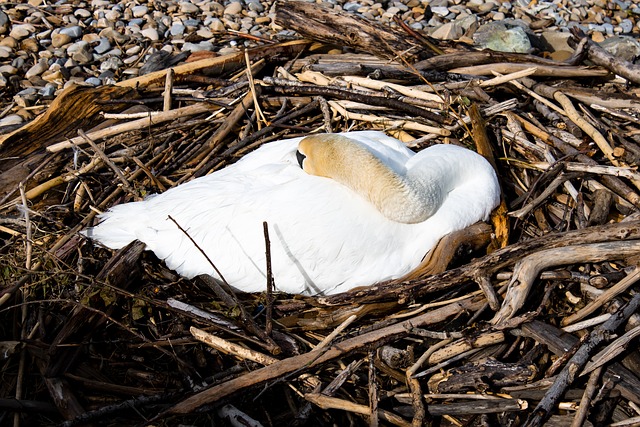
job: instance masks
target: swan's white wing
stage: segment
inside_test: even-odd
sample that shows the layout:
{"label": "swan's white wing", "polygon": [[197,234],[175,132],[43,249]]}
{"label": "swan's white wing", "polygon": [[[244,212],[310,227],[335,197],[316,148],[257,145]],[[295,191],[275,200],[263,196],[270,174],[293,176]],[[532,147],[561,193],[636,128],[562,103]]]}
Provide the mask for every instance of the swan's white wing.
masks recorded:
{"label": "swan's white wing", "polygon": [[362,131],[358,132],[353,132],[345,133],[344,135],[360,143],[366,147],[385,164],[400,175],[404,175],[406,171],[405,165],[415,153],[407,147],[400,141],[381,132],[375,131]]}
{"label": "swan's white wing", "polygon": [[[188,277],[204,273],[212,274],[213,269],[201,252],[173,222],[168,220],[169,214],[182,226],[220,270],[227,281],[246,292],[259,291],[265,289],[265,249],[262,222],[267,221],[269,225],[274,276],[279,289],[287,292],[313,294],[334,292],[391,278],[404,273],[421,259],[425,249],[411,265],[407,264],[406,236],[415,237],[407,225],[390,223],[371,204],[341,185],[329,179],[307,175],[298,167],[294,154],[300,138],[265,145],[224,170],[182,185],[145,201],[116,206],[103,216],[103,222],[87,234],[110,247],[120,247],[134,239],[139,239],[171,268]],[[359,132],[348,134],[363,144],[376,147],[386,161],[403,165],[412,153],[397,141],[378,132]],[[373,138],[388,145],[377,147]]]}
{"label": "swan's white wing", "polygon": [[[138,228],[136,237],[142,241],[171,268],[188,277],[204,273],[212,274],[212,267],[196,247],[166,216],[171,215],[190,235],[221,271],[225,279],[240,289],[251,292],[265,290],[266,257],[262,222],[266,221],[269,225],[273,271],[278,289],[289,292],[313,294],[330,291],[339,286],[351,287],[374,282],[391,275],[403,261],[402,244],[383,216],[367,202],[332,180],[307,175],[299,169],[287,166],[276,175],[271,170],[264,176],[260,170],[237,181],[211,181],[215,187],[193,186],[187,191],[150,199],[144,227]],[[131,205],[122,205],[122,210]]]}
{"label": "swan's white wing", "polygon": [[500,202],[500,189],[496,174],[490,163],[477,153],[457,146],[440,144],[428,148],[418,153],[407,162],[408,175],[418,179],[420,175],[433,176],[446,194],[444,201],[435,214],[423,223],[425,227],[441,231],[441,236],[467,227],[479,221],[488,219],[491,212]]}

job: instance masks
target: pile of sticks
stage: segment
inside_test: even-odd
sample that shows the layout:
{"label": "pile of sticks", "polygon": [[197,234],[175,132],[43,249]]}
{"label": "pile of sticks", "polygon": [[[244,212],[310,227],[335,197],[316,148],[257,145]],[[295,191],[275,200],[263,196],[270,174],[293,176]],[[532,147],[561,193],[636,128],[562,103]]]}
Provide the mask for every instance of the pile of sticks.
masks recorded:
{"label": "pile of sticks", "polygon": [[[244,52],[190,62],[101,88],[67,88],[34,121],[0,138],[0,283],[3,422],[68,425],[157,422],[202,424],[222,419],[252,425],[425,425],[545,425],[637,425],[640,421],[638,281],[640,245],[640,174],[635,170],[640,156],[640,69],[611,57],[581,34],[574,34],[576,54],[563,64],[537,56],[475,51],[462,45],[443,47],[416,34],[393,30],[312,4],[289,2],[278,8],[277,22],[307,38],[262,45]],[[402,279],[331,296],[308,298],[273,293],[233,295],[205,277],[187,281],[165,267],[137,241],[116,253],[92,245],[77,233],[112,205],[143,198],[227,166],[265,142],[313,133],[381,129],[419,150],[433,143],[461,144],[477,150],[493,163],[501,180],[503,199],[490,224],[479,224],[445,238],[414,273]]]}

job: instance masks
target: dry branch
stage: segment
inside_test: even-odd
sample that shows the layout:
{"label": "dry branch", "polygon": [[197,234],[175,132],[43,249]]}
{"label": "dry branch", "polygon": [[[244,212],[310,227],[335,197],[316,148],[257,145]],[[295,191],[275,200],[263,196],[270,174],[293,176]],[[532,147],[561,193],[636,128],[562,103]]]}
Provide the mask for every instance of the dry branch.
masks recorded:
{"label": "dry branch", "polygon": [[355,351],[361,351],[373,345],[378,346],[386,341],[407,335],[409,327],[418,327],[440,322],[456,314],[462,310],[474,310],[482,306],[482,301],[467,301],[460,303],[455,303],[431,312],[385,328],[342,341],[338,344],[326,349],[315,350],[304,354],[279,361],[268,366],[252,372],[248,375],[214,386],[183,401],[171,408],[162,415],[185,413],[191,412],[200,406],[213,403],[228,396],[294,372],[299,373],[337,358],[345,356]]}
{"label": "dry branch", "polygon": [[626,321],[631,315],[637,311],[640,306],[640,295],[636,295],[624,308],[621,312],[617,313],[608,320],[602,325],[596,328],[563,369],[554,383],[545,396],[527,419],[524,426],[529,427],[541,426],[550,416],[551,411],[560,399],[564,392],[570,385],[587,362],[589,357],[595,348]]}
{"label": "dry branch", "polygon": [[276,10],[276,24],[292,29],[300,34],[311,39],[319,40],[332,44],[338,44],[348,46],[386,58],[393,59],[400,55],[409,60],[425,53],[425,48],[410,39],[403,33],[391,28],[385,28],[378,24],[349,13],[337,10],[327,6],[299,1],[280,2]]}
{"label": "dry branch", "polygon": [[[638,338],[637,314],[628,321],[627,332],[590,359],[585,370],[575,368],[597,350],[593,346],[637,290],[640,231],[639,215],[640,106],[634,66],[603,55],[584,37],[571,59],[563,63],[535,55],[477,51],[461,43],[435,43],[398,19],[388,27],[311,3],[278,3],[277,23],[333,45],[302,40],[276,44],[236,32],[216,35],[216,39],[240,38],[254,47],[228,55],[184,63],[172,63],[172,67],[118,83],[115,87],[64,90],[37,119],[0,139],[0,255],[1,349],[6,358],[0,390],[34,410],[27,412],[2,401],[16,417],[44,419],[36,410],[48,410],[46,422],[71,426],[109,419],[118,424],[141,424],[162,412],[168,423],[224,423],[229,416],[254,425],[304,424],[318,418],[335,425],[354,423],[413,425],[452,423],[498,425],[553,416],[565,423],[630,424],[640,401],[639,356],[631,344]],[[392,282],[369,285],[338,295],[304,298],[270,292],[234,295],[218,283],[180,278],[139,245],[117,253],[93,246],[76,233],[91,223],[97,212],[217,171],[268,141],[327,131],[338,131],[381,129],[417,151],[434,143],[460,144],[476,150],[491,161],[501,182],[503,202],[490,221],[444,237],[412,274]],[[377,54],[323,53],[345,47]],[[214,349],[194,339],[190,331],[216,344]],[[592,372],[589,381],[570,381],[581,372]],[[45,101],[24,110],[29,114],[42,111]],[[80,129],[96,144],[87,149]],[[570,382],[559,407],[554,402]],[[585,56],[601,67],[585,67]],[[269,235],[263,243],[270,261]],[[18,108],[2,107],[0,117]],[[609,77],[623,74],[629,83]],[[487,327],[494,315],[500,325]]]}

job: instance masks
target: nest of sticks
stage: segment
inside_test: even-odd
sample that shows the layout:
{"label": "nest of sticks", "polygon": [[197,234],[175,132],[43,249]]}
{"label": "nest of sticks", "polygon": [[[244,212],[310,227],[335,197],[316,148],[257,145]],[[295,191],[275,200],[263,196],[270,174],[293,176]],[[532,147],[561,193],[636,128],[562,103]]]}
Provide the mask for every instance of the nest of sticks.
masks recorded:
{"label": "nest of sticks", "polygon": [[[404,33],[310,4],[287,3],[278,9],[277,21],[308,38],[278,43],[261,42],[247,52],[189,62],[101,88],[67,88],[38,118],[0,139],[0,294],[3,424],[15,417],[26,425],[143,424],[167,425],[241,422],[245,425],[514,425],[539,426],[552,419],[555,425],[630,425],[638,422],[640,399],[637,257],[640,252],[640,175],[635,169],[640,156],[639,67],[612,58],[583,35],[575,34],[576,55],[562,64],[534,55],[478,52],[462,45],[440,46],[413,33]],[[88,242],[77,233],[112,205],[137,200],[224,167],[265,142],[312,133],[381,128],[417,150],[434,143],[463,144],[491,159],[501,180],[503,201],[488,224],[479,224],[444,239],[415,273],[399,280],[328,297],[304,298],[267,291],[260,294],[233,294],[204,277],[187,281],[166,268],[138,242],[114,253]]]}

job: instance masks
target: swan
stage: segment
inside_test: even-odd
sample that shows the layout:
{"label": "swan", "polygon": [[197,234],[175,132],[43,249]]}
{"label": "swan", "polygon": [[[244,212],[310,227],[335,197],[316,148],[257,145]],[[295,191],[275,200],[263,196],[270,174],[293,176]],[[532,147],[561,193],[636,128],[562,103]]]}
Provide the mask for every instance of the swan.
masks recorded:
{"label": "swan", "polygon": [[483,157],[468,149],[451,145],[436,145],[415,153],[399,141],[378,131],[359,131],[334,134],[320,134],[268,143],[226,168],[139,201],[115,206],[99,216],[99,225],[84,230],[83,234],[109,248],[117,250],[138,239],[170,268],[188,279],[205,273],[221,280],[202,252],[214,263],[227,283],[244,292],[259,292],[266,289],[266,261],[263,222],[268,223],[273,277],[278,291],[309,296],[336,294],[353,288],[400,277],[414,269],[443,236],[488,218],[501,199],[498,180],[492,167]]}

